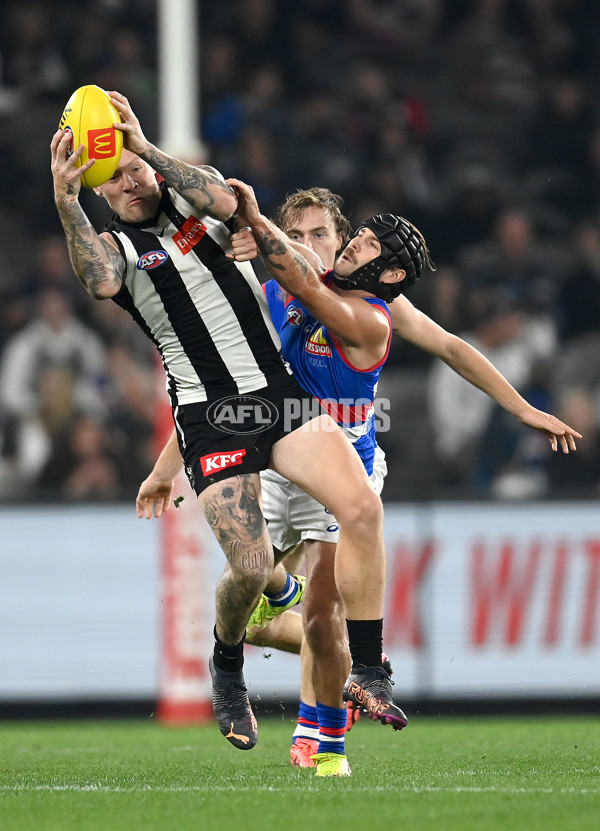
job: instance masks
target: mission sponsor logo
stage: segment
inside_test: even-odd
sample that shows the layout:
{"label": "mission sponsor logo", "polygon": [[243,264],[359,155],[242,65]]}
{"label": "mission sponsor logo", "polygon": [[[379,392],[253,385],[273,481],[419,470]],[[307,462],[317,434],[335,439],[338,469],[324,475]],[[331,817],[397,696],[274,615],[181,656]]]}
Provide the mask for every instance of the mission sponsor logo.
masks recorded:
{"label": "mission sponsor logo", "polygon": [[206,477],[219,472],[225,469],[242,464],[246,451],[245,449],[231,451],[223,451],[206,455],[199,458],[204,477]]}
{"label": "mission sponsor logo", "polygon": [[209,406],[207,413],[207,420],[219,431],[235,434],[250,434],[262,432],[270,427],[278,420],[279,412],[276,406],[266,399],[254,395],[238,396],[223,397]]}
{"label": "mission sponsor logo", "polygon": [[332,353],[331,347],[324,337],[322,332],[322,328],[320,328],[310,336],[305,345],[305,350],[311,354],[320,356],[331,357]]}
{"label": "mission sponsor logo", "polygon": [[140,257],[136,264],[137,270],[151,270],[165,263],[168,258],[168,254],[164,251],[160,250],[157,250],[148,252]]}

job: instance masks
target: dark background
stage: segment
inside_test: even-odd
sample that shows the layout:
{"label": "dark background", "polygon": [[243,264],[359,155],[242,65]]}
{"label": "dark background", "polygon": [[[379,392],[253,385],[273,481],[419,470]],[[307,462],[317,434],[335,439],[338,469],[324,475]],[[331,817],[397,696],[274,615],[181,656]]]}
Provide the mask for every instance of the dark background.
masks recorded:
{"label": "dark background", "polygon": [[[253,185],[264,212],[271,214],[291,190],[321,184],[341,194],[353,224],[380,210],[405,215],[423,231],[438,270],[423,275],[409,299],[446,328],[475,342],[533,404],[560,416],[586,435],[576,455],[554,457],[547,442],[489,403],[481,405],[439,371],[438,362],[399,341],[394,343],[379,391],[389,402],[391,429],[380,436],[390,464],[384,500],[596,498],[600,481],[600,190],[600,6],[593,0],[420,0],[297,0],[223,0],[199,3],[200,133],[210,164]],[[0,258],[0,500],[131,500],[155,459],[153,431],[157,386],[153,350],[114,305],[91,302],[71,271],[52,197],[49,143],[72,90],[89,82],[127,94],[151,141],[159,141],[156,3],[143,0],[106,0],[94,3],[6,1],[0,13]],[[81,199],[99,229],[106,218],[104,204],[89,192]]]}

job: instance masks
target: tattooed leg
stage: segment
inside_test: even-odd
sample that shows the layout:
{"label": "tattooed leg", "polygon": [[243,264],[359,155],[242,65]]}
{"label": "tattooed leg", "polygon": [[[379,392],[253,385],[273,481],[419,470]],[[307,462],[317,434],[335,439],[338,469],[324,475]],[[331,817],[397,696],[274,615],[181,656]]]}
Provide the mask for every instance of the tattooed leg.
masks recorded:
{"label": "tattooed leg", "polygon": [[224,643],[238,644],[244,636],[246,625],[273,570],[273,550],[259,503],[259,474],[246,474],[222,481],[208,488],[200,497],[206,517],[227,559],[227,567],[218,582],[216,591],[217,635]]}

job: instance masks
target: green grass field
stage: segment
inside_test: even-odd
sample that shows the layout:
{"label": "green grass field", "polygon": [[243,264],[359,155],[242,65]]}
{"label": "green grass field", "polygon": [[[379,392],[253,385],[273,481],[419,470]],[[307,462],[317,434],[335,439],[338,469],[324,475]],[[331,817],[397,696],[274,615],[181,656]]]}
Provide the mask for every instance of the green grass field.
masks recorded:
{"label": "green grass field", "polygon": [[286,714],[283,719],[262,717],[259,724],[259,743],[254,750],[242,753],[229,745],[213,724],[196,728],[170,728],[148,720],[114,721],[0,722],[0,828],[4,831],[209,831],[280,829],[284,831],[359,830],[461,831],[526,829],[530,831],[597,831],[600,826],[600,720],[588,717],[523,718],[517,717],[480,718],[414,717],[402,734],[363,719],[346,739],[354,776],[347,779],[316,779],[311,771],[291,768],[287,749],[293,725]]}

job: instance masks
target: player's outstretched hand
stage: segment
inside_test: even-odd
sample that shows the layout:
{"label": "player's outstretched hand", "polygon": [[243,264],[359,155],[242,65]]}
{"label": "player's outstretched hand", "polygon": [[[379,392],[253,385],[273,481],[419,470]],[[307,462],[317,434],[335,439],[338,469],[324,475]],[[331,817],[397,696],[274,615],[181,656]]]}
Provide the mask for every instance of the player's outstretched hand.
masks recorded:
{"label": "player's outstretched hand", "polygon": [[81,166],[76,166],[84,150],[84,145],[80,145],[68,156],[67,152],[72,140],[72,134],[70,130],[58,130],[54,133],[51,143],[51,169],[54,183],[55,199],[65,198],[72,200],[77,198],[81,188],[81,176],[95,164],[95,159],[91,159]]}
{"label": "player's outstretched hand", "polygon": [[152,473],[140,486],[136,499],[136,511],[139,518],[151,519],[153,515],[157,518],[160,517],[163,512],[168,510],[171,504],[174,480],[164,481],[158,480]]}
{"label": "player's outstretched hand", "polygon": [[260,218],[260,210],[253,188],[239,179],[231,178],[226,180],[226,184],[230,186],[238,199],[238,212],[250,226]]}
{"label": "player's outstretched hand", "polygon": [[542,432],[548,437],[553,451],[557,451],[559,443],[563,453],[567,454],[571,451],[577,451],[575,439],[581,439],[582,435],[578,432],[554,416],[532,407],[521,420],[524,424]]}
{"label": "player's outstretched hand", "polygon": [[143,132],[139,121],[132,109],[127,98],[117,91],[109,91],[111,102],[121,116],[122,122],[112,125],[123,133],[123,137],[124,147],[137,155],[141,155],[148,147],[148,142]]}

